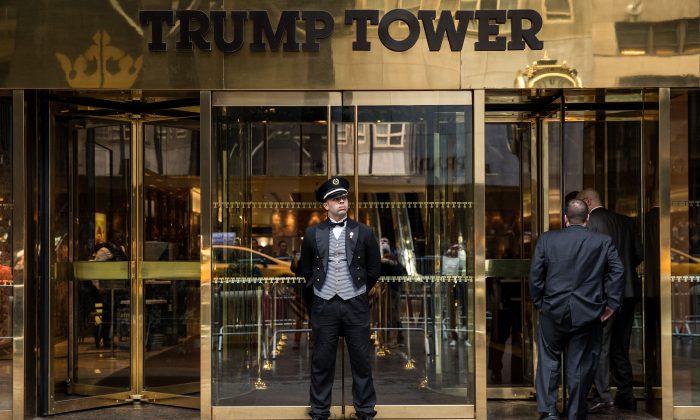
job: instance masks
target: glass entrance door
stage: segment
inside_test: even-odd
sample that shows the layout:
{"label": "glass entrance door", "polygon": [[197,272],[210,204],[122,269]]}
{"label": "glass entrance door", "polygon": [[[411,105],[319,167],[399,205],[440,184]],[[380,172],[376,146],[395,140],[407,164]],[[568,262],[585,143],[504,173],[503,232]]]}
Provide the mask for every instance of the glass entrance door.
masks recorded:
{"label": "glass entrance door", "polygon": [[48,101],[52,118],[48,131],[45,193],[49,198],[45,216],[49,234],[42,245],[48,248],[45,303],[42,315],[43,366],[44,412],[50,414],[137,401],[155,402],[190,407],[199,407],[199,155],[198,112],[183,107],[192,101],[178,101],[164,105],[162,111],[148,103],[150,113],[138,112],[142,104],[79,98]]}
{"label": "glass entrance door", "polygon": [[[657,145],[656,98],[643,90],[557,90],[553,91],[493,91],[486,94],[486,146],[485,163],[486,195],[485,210],[487,274],[488,391],[489,398],[520,398],[532,396],[534,391],[534,369],[537,358],[535,334],[538,320],[528,293],[528,272],[534,243],[542,232],[562,228],[564,202],[586,187],[596,189],[600,194],[604,207],[633,219],[638,233],[654,232],[653,203],[659,199],[654,196],[655,152]],[[653,344],[658,334],[657,317],[647,316],[646,309],[658,305],[657,278],[642,266],[631,268],[639,273],[643,286],[639,296],[630,297],[636,300],[636,311],[632,328],[630,354],[636,395],[653,398],[658,381],[658,355]],[[644,242],[648,257],[654,254],[655,238],[650,237]]]}
{"label": "glass entrance door", "polygon": [[[314,190],[332,175],[342,175],[351,181],[349,216],[371,226],[382,247],[382,276],[371,294],[372,365],[382,416],[394,418],[461,418],[473,416],[475,395],[473,286],[472,143],[471,93],[467,92],[431,92],[423,95],[407,92],[284,93],[226,92],[213,94],[213,155],[217,161],[212,215],[212,341],[213,411],[216,416],[235,418],[250,415],[251,405],[264,418],[304,418],[308,403],[310,360],[314,345],[301,295],[304,282],[296,268],[305,228],[326,219],[325,211],[314,199]],[[332,412],[337,419],[353,415],[349,359],[342,344],[338,349]]]}

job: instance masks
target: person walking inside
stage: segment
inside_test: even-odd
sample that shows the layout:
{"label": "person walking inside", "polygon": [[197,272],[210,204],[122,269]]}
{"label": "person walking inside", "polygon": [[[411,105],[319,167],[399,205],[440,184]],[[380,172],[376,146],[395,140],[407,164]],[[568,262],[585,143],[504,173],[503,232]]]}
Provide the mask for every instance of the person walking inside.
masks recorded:
{"label": "person walking inside", "polygon": [[[633,376],[632,367],[629,357],[629,351],[635,308],[642,295],[642,285],[635,268],[643,261],[643,248],[634,221],[629,217],[615,213],[603,207],[600,195],[596,190],[588,188],[581,191],[577,197],[588,205],[589,209],[588,229],[609,236],[615,246],[624,267],[624,278],[623,299],[620,309],[604,324],[602,347],[594,381],[595,389],[592,405],[588,408],[590,413],[600,412],[615,406],[622,409],[635,410],[636,406],[632,384]],[[614,401],[610,389],[610,374],[618,388]]]}
{"label": "person walking inside", "polygon": [[349,355],[353,380],[352,395],[357,418],[361,420],[372,420],[375,415],[376,395],[371,371],[370,318],[368,294],[380,276],[381,269],[379,244],[371,228],[347,217],[349,205],[348,197],[349,181],[341,177],[333,177],[320,185],[316,191],[316,197],[328,214],[329,219],[306,229],[302,244],[300,265],[302,276],[306,279],[305,297],[309,308],[314,344],[311,366],[310,415],[313,420],[325,420],[329,418],[339,336],[344,336]]}
{"label": "person walking inside", "polygon": [[531,265],[529,283],[533,303],[539,312],[538,357],[536,383],[536,393],[538,409],[542,414],[541,419],[558,419],[556,406],[560,374],[560,358],[563,351],[567,352],[567,382],[570,399],[567,409],[568,420],[585,419],[587,414],[586,395],[592,383],[602,339],[602,324],[619,308],[624,285],[622,278],[624,269],[610,238],[587,229],[588,207],[582,200],[574,199],[568,202],[565,209],[565,229],[546,232],[538,239]]}

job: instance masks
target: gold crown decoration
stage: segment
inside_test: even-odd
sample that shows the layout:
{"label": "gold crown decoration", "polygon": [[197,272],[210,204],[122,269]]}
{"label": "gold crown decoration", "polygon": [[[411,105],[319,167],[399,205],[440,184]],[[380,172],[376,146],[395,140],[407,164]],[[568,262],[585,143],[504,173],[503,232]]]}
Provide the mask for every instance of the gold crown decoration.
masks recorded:
{"label": "gold crown decoration", "polygon": [[59,52],[55,54],[66,77],[68,84],[73,88],[131,88],[140,73],[143,63],[143,54],[135,59],[119,48],[110,45],[111,37],[105,30],[100,30],[92,36],[93,43],[72,62],[68,56]]}

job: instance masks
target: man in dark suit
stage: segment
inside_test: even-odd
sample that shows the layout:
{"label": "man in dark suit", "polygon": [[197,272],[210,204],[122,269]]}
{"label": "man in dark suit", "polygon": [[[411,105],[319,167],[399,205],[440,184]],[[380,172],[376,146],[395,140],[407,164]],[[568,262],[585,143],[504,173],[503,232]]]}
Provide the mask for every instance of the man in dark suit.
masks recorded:
{"label": "man in dark suit", "polygon": [[560,374],[560,358],[562,351],[567,350],[567,381],[570,398],[567,414],[569,419],[585,419],[587,411],[586,395],[592,383],[602,338],[602,322],[608,319],[620,305],[623,285],[622,279],[623,267],[610,238],[585,228],[589,210],[582,200],[573,199],[566,204],[565,221],[567,228],[544,233],[537,242],[531,265],[529,280],[533,303],[539,311],[538,360],[536,383],[538,409],[542,414],[541,419],[558,419],[556,406]]}
{"label": "man in dark suit", "polygon": [[[618,312],[604,325],[603,336],[603,343],[594,382],[595,386],[595,395],[589,411],[594,413],[610,408],[614,405],[619,408],[631,410],[636,409],[636,401],[634,397],[632,383],[633,377],[632,366],[628,356],[636,303],[641,299],[641,281],[635,269],[643,261],[643,250],[634,221],[629,217],[615,213],[603,207],[599,193],[595,189],[586,188],[577,197],[587,203],[590,212],[588,226],[590,230],[610,236],[624,267],[624,287],[622,304]],[[611,394],[609,377],[611,373],[618,390],[614,402]]]}
{"label": "man in dark suit", "polygon": [[326,420],[330,415],[331,395],[335,371],[336,355],[339,336],[344,336],[348,349],[353,379],[352,392],[357,418],[364,420],[374,419],[376,396],[373,384],[370,357],[370,316],[368,294],[378,279],[381,271],[379,244],[370,228],[347,217],[349,181],[341,177],[333,177],[320,185],[316,191],[316,197],[328,213],[328,220],[307,228],[302,245],[300,266],[302,275],[306,280],[306,294],[314,339],[314,348],[311,367],[310,415],[313,420]]}

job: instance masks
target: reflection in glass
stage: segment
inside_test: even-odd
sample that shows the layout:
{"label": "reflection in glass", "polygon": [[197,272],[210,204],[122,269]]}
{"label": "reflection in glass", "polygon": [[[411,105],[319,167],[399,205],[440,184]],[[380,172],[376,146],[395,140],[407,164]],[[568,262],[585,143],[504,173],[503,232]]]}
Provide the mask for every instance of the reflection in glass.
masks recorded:
{"label": "reflection in glass", "polygon": [[23,270],[23,264],[19,256],[14,255],[12,245],[12,191],[13,187],[12,180],[13,165],[12,158],[12,108],[10,98],[0,97],[0,411],[12,409],[12,363],[13,353],[12,310],[13,270]]}
{"label": "reflection in glass", "polygon": [[[199,270],[197,264],[200,257],[200,245],[199,241],[201,213],[200,196],[200,141],[198,129],[188,127],[197,124],[183,120],[174,125],[144,124],[144,231],[143,260],[149,262],[144,264],[144,318],[143,331],[144,363],[144,385],[147,390],[191,395],[199,393],[200,333],[199,329],[200,319]],[[194,265],[173,265],[185,261],[192,261]]]}
{"label": "reflection in glass", "polygon": [[[632,218],[637,226],[642,226],[642,181],[641,155],[645,140],[650,141],[653,137],[642,137],[644,115],[639,106],[642,96],[638,89],[626,92],[607,92],[607,99],[614,97],[618,102],[617,109],[593,112],[579,111],[567,111],[564,135],[564,169],[565,195],[587,188],[593,188],[600,192],[604,207],[614,212]],[[643,313],[642,296],[627,296],[627,304],[636,305],[629,347],[629,359],[631,363],[633,386],[643,387],[645,383]],[[550,122],[550,147],[559,142],[560,123]],[[550,152],[559,155],[561,151],[550,148]],[[647,129],[653,133],[654,127],[649,122]],[[596,99],[602,100],[600,93]],[[646,246],[652,246],[648,240]]]}
{"label": "reflection in glass", "polygon": [[144,236],[145,240],[143,257],[145,261],[199,261],[200,204],[199,173],[199,131],[190,129],[150,124],[144,124],[144,187],[145,191],[144,214]]}
{"label": "reflection in glass", "polygon": [[[471,108],[467,106],[359,106],[358,110],[357,155],[360,179],[359,190],[359,220],[373,228],[380,241],[382,256],[382,277],[371,295],[373,340],[375,348],[373,375],[376,389],[382,404],[465,404],[473,403],[474,360],[472,347],[474,326],[471,302],[473,297],[473,269],[472,158]],[[348,389],[345,401],[353,400]],[[346,357],[346,372],[350,368]]]}
{"label": "reflection in glass", "polygon": [[671,160],[670,164],[671,194],[671,256],[672,292],[674,405],[700,405],[700,384],[697,380],[700,375],[700,347],[698,338],[700,334],[700,249],[700,167],[700,144],[696,141],[700,135],[700,94],[696,91],[680,91],[672,91],[671,100]]}
{"label": "reflection in glass", "polygon": [[[215,110],[214,150],[217,157],[217,197],[213,215],[214,231],[212,242],[213,271],[212,302],[214,405],[250,405],[301,406],[308,401],[310,342],[308,318],[302,299],[303,282],[296,271],[303,233],[307,226],[320,222],[326,216],[313,196],[316,186],[325,180],[328,169],[329,117],[330,109],[326,107],[228,107]],[[347,125],[334,125],[334,148],[352,153],[352,134]],[[334,167],[347,164],[345,158],[335,157]],[[340,383],[335,388],[334,401],[340,402]]]}
{"label": "reflection in glass", "polygon": [[[501,260],[530,258],[532,246],[531,207],[531,125],[525,122],[519,123],[490,123],[486,125],[486,175],[485,179],[486,245],[486,258]],[[524,273],[513,272],[510,277],[488,277],[486,285],[487,293],[488,385],[533,386],[533,334],[531,304],[527,285],[528,277],[522,277]]]}
{"label": "reflection in glass", "polygon": [[54,133],[50,195],[52,212],[50,229],[54,247],[51,254],[51,332],[54,394],[57,400],[114,392],[115,388],[125,390],[130,388],[130,329],[131,325],[130,286],[126,261],[129,257],[130,219],[130,159],[131,125],[71,119],[58,119]]}

